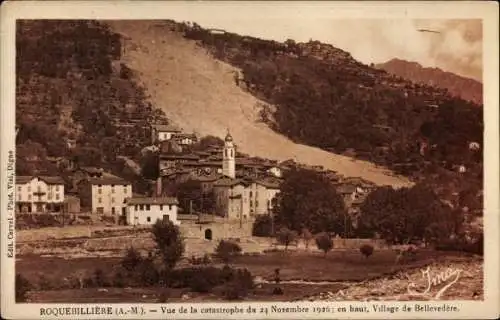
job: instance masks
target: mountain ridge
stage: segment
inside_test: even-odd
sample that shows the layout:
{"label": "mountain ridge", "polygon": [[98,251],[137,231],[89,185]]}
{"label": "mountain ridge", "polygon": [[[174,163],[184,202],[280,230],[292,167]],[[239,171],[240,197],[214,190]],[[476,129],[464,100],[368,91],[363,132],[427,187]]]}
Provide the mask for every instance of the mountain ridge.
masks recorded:
{"label": "mountain ridge", "polygon": [[435,86],[447,89],[452,95],[471,101],[479,105],[483,105],[483,100],[482,83],[474,79],[461,76],[449,71],[445,71],[439,68],[433,67],[425,67],[418,63],[397,58],[394,58],[386,62],[374,65],[375,67],[381,69],[398,76],[417,82],[421,82],[433,86]]}

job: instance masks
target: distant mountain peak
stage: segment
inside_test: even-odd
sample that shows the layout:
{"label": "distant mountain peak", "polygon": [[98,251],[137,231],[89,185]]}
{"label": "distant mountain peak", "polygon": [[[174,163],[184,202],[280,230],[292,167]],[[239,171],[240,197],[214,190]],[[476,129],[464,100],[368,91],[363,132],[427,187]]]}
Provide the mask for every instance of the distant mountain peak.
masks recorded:
{"label": "distant mountain peak", "polygon": [[404,60],[399,58],[394,58],[386,62],[374,65],[376,68],[384,70],[387,72],[412,81],[447,89],[451,95],[482,105],[483,101],[482,84],[478,81],[455,74],[451,72],[448,72],[436,67],[424,67],[417,62]]}

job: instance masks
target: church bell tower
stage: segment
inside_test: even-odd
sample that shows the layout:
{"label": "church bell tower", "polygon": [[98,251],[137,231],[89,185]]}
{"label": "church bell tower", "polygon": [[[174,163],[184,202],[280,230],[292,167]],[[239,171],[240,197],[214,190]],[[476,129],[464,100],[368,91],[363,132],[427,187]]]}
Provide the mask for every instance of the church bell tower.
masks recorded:
{"label": "church bell tower", "polygon": [[233,141],[233,139],[228,130],[228,132],[225,138],[225,140],[223,152],[223,176],[224,176],[235,179],[235,147]]}

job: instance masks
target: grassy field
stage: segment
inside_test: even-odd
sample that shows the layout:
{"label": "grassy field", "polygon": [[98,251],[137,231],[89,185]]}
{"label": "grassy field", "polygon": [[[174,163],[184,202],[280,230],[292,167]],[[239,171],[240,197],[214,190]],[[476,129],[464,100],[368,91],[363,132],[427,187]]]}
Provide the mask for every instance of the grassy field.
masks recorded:
{"label": "grassy field", "polygon": [[[102,289],[92,288],[80,289],[58,290],[34,291],[30,293],[30,297],[31,301],[39,303],[132,303],[156,303],[161,301],[160,298],[161,292],[166,293],[168,302],[181,302],[185,301],[182,296],[189,293],[189,303],[215,301],[228,302],[216,294],[205,294],[189,292],[189,289],[173,289],[175,288],[162,289],[154,287],[149,287],[145,288],[110,288]],[[346,287],[341,284],[318,285],[294,284],[283,284],[279,286],[284,290],[284,295],[272,295],[274,284],[263,284],[263,285],[251,291],[245,299],[247,301],[288,301],[302,298],[306,292],[311,295],[326,291],[337,291]]]}
{"label": "grassy field", "polygon": [[[395,264],[396,255],[392,250],[376,251],[373,256],[366,258],[356,251],[331,252],[325,256],[317,252],[272,252],[261,255],[252,255],[236,257],[229,263],[232,267],[248,269],[254,277],[258,277],[273,282],[275,269],[280,268],[281,286],[285,288],[285,294],[281,296],[272,295],[273,283],[265,283],[258,287],[247,298],[254,301],[263,300],[291,300],[323,291],[337,291],[345,286],[345,282],[361,281],[390,274],[400,270],[419,268],[434,261],[447,261],[460,260],[461,254],[447,253],[432,251],[420,251],[413,261],[405,261]],[[109,277],[120,264],[121,259],[108,257],[94,258],[65,259],[59,258],[46,258],[35,255],[20,256],[16,264],[16,273],[20,273],[30,281],[36,287],[41,282],[41,275],[50,282],[59,283],[80,273],[91,276],[98,267]],[[161,289],[157,288],[108,288],[100,291],[94,287],[86,289],[74,289],[33,291],[32,296],[33,301],[56,302],[85,302],[104,301],[117,302],[140,301],[146,300],[150,302],[157,300]],[[216,296],[208,294],[190,294],[190,302],[213,300],[221,299]],[[169,302],[181,299],[182,294],[190,289],[168,289]],[[315,284],[321,280],[324,284]]]}

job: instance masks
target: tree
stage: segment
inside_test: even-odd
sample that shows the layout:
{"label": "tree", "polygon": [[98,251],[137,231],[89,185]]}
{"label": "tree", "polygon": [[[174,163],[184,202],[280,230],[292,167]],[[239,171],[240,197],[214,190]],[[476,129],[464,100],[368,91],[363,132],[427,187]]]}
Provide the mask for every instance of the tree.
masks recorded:
{"label": "tree", "polygon": [[333,247],[333,241],[329,234],[324,232],[317,235],[317,236],[315,240],[316,242],[317,247],[324,252],[324,256],[326,257],[326,255]]}
{"label": "tree", "polygon": [[310,241],[313,239],[313,235],[312,234],[307,228],[303,228],[301,233],[303,241],[304,241],[305,248],[308,249]]}
{"label": "tree", "polygon": [[144,178],[152,180],[156,180],[159,176],[160,175],[159,168],[159,158],[158,154],[152,153],[148,153],[142,158],[141,163],[141,173]]}
{"label": "tree", "polygon": [[152,229],[153,238],[156,244],[156,251],[162,258],[165,269],[169,270],[173,269],[184,253],[184,243],[179,228],[173,224],[171,220],[157,220]]}
{"label": "tree", "polygon": [[282,227],[278,232],[276,235],[277,242],[285,246],[285,251],[287,251],[288,245],[295,241],[296,241],[297,236],[297,232],[289,229],[285,227]]}
{"label": "tree", "polygon": [[217,246],[215,251],[217,256],[225,263],[228,264],[231,258],[235,256],[240,254],[242,250],[240,246],[238,244],[231,241],[224,240],[220,240]]}
{"label": "tree", "polygon": [[121,264],[124,269],[130,272],[134,271],[140,264],[143,260],[140,254],[135,248],[131,247],[127,250],[127,252],[125,256],[122,260]]}
{"label": "tree", "polygon": [[190,212],[191,208],[195,211],[201,211],[203,210],[201,201],[203,193],[201,182],[193,179],[190,179],[186,181],[181,183],[177,186],[177,193],[176,195],[178,199],[180,204],[180,208],[185,212]]}
{"label": "tree", "polygon": [[373,253],[374,251],[374,247],[371,245],[367,244],[360,246],[360,251],[366,258],[370,257]]}
{"label": "tree", "polygon": [[302,228],[306,228],[315,233],[326,231],[340,233],[345,230],[345,218],[346,210],[343,200],[330,180],[316,172],[311,170],[301,169],[293,169],[285,173],[283,182],[280,188],[280,192],[277,196],[277,204],[273,209],[276,224],[300,232]]}
{"label": "tree", "polygon": [[210,135],[201,138],[198,142],[191,146],[193,150],[202,151],[208,150],[209,148],[213,146],[220,147],[224,146],[224,140],[218,137]]}
{"label": "tree", "polygon": [[365,228],[370,229],[380,234],[381,237],[391,243],[401,244],[413,241],[417,239],[422,240],[426,236],[439,234],[439,239],[447,238],[452,234],[457,222],[452,218],[452,213],[450,208],[444,205],[434,192],[426,186],[420,184],[410,188],[403,188],[395,190],[390,187],[382,187],[369,194],[361,206],[361,220]]}
{"label": "tree", "polygon": [[253,224],[252,231],[252,235],[258,237],[268,237],[272,236],[272,217],[269,215],[258,215]]}

